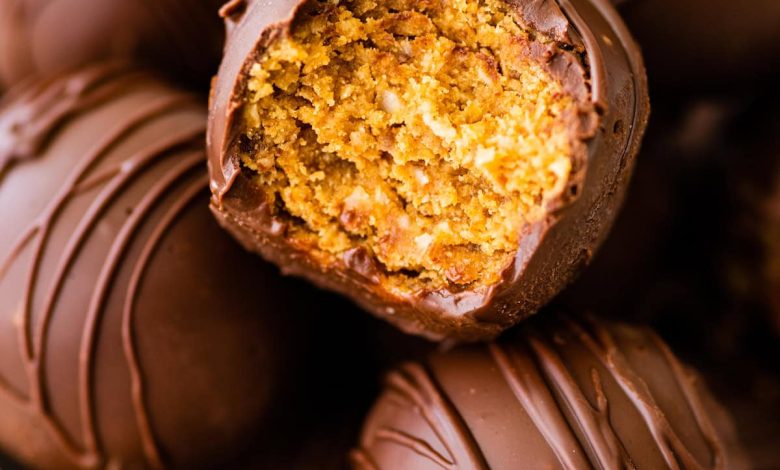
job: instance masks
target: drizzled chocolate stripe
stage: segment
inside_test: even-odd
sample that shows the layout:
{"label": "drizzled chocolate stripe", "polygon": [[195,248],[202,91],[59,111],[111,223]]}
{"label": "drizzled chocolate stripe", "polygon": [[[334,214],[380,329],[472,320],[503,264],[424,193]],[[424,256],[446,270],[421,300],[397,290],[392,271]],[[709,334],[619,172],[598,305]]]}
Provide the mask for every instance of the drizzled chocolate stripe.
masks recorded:
{"label": "drizzled chocolate stripe", "polygon": [[[447,453],[446,457],[437,452],[431,444],[420,438],[393,427],[383,427],[369,439],[388,441],[417,453],[444,469],[468,468],[477,469],[489,469],[479,447],[463,419],[449,401],[436,383],[431,373],[420,364],[406,364],[400,370],[390,373],[386,380],[388,388],[404,402],[412,407],[425,421]],[[352,457],[355,464],[370,462],[375,466],[369,448],[374,442],[364,442],[362,448],[356,451],[357,458]]]}
{"label": "drizzled chocolate stripe", "polygon": [[[530,350],[544,375],[544,380],[550,384],[550,388],[557,397],[558,405],[567,408],[574,418],[574,422],[569,423],[572,428],[578,430],[578,435],[583,437],[580,442],[590,457],[590,463],[594,468],[612,469],[635,468],[610,421],[609,403],[603,392],[597,372],[592,370],[591,378],[597,397],[597,407],[593,408],[573,377],[566,364],[555,350],[554,346],[544,339],[540,332],[532,332],[527,339]],[[557,414],[563,418],[559,407]]]}
{"label": "drizzled chocolate stripe", "polygon": [[[84,215],[64,251],[42,310],[43,314],[32,340],[28,331],[31,321],[31,297],[50,230],[67,201],[75,194],[85,190],[78,182],[85,174],[108,150],[136,127],[182,103],[182,97],[168,97],[162,101],[154,103],[120,126],[96,147],[96,151],[87,155],[42,218],[29,229],[28,234],[39,234],[25,289],[23,316],[20,325],[24,339],[24,352],[30,367],[32,401],[39,404],[40,411],[49,414],[44,399],[44,373],[45,341],[54,304],[68,270],[86,237],[109,202],[125,184],[148,164],[159,158],[161,154],[178,145],[202,134],[202,130],[177,136],[142,153],[135,162],[131,159],[94,177],[85,187],[92,187],[99,181],[110,181],[109,185]],[[91,419],[84,423],[88,449],[96,449],[93,425]],[[20,253],[24,246],[12,249],[12,254]],[[13,255],[3,265],[10,266],[14,260]],[[33,236],[23,236],[23,242],[29,242]]]}
{"label": "drizzled chocolate stripe", "polygon": [[[592,321],[588,322],[591,334],[582,326],[570,319],[566,319],[567,326],[576,333],[582,342],[610,373],[643,418],[669,468],[701,469],[719,466],[718,458],[713,462],[699,462],[675,431],[640,375],[639,371],[634,370],[621,352],[609,331]],[[717,445],[711,445],[719,441],[708,433],[713,427],[702,413],[694,413],[697,419],[697,425],[701,434],[709,437],[711,455],[718,456]],[[677,386],[684,391],[691,386],[687,381],[680,381],[678,376]],[[684,392],[685,405],[695,409],[687,398],[692,394],[689,390]]]}
{"label": "drizzled chocolate stripe", "polygon": [[62,124],[70,118],[100,105],[113,98],[121,91],[125,92],[131,87],[149,85],[149,77],[139,72],[133,72],[125,62],[97,65],[65,80],[55,78],[48,81],[35,81],[15,92],[14,101],[24,101],[24,106],[16,106],[4,111],[0,119],[0,178],[14,162],[35,157],[41,153],[43,147]]}
{"label": "drizzled chocolate stripe", "polygon": [[[103,304],[111,286],[113,276],[118,268],[122,255],[155,204],[185,173],[199,166],[204,159],[201,151],[184,156],[182,161],[151,188],[145,197],[141,200],[131,216],[118,233],[104,263],[104,268],[97,280],[96,287],[91,300],[79,356],[81,360],[80,379],[82,421],[89,424],[88,430],[93,443],[96,447],[94,432],[95,427],[92,394],[92,364],[94,360],[94,353],[96,330]],[[149,442],[151,433],[146,430],[140,430],[144,448],[156,449],[156,444]],[[155,468],[163,467],[158,452],[153,452],[147,455]],[[146,153],[146,155],[159,157],[160,153]],[[143,419],[138,418],[139,423]]]}
{"label": "drizzled chocolate stripe", "polygon": [[[589,318],[581,319],[550,313],[494,343],[437,355],[424,365],[407,365],[394,374],[364,425],[360,449],[352,463],[358,468],[393,470],[429,469],[432,463],[443,469],[476,469],[488,462],[497,470],[521,468],[604,469],[666,468],[679,469],[720,468],[742,468],[742,457],[729,439],[727,422],[719,429],[705,405],[706,391],[697,389],[695,380],[661,340],[650,331]],[[422,385],[422,381],[447,384],[432,401]],[[476,463],[456,456],[463,447],[483,459]],[[473,439],[465,444],[447,430],[459,430]],[[408,370],[424,371],[423,379],[409,377]],[[436,443],[417,437],[435,435]],[[381,441],[393,443],[394,448],[377,444]],[[685,435],[678,435],[675,429],[686,429]]]}
{"label": "drizzled chocolate stripe", "polygon": [[713,458],[712,466],[716,468],[724,468],[726,464],[723,449],[723,444],[710,417],[704,412],[705,408],[702,402],[700,393],[696,386],[698,382],[691,374],[685,370],[685,366],[674,355],[667,344],[662,341],[654,332],[648,332],[649,338],[661,352],[676,378],[681,390],[684,394],[689,406],[695,417],[700,431],[707,443],[712,454]]}
{"label": "drizzled chocolate stripe", "polygon": [[[188,187],[168,211],[149,238],[133,269],[133,273],[128,286],[126,301],[123,309],[122,324],[122,331],[123,351],[130,367],[133,406],[136,414],[136,420],[142,440],[142,445],[149,464],[155,468],[163,468],[164,466],[158,445],[155,438],[144,396],[144,382],[139,359],[134,344],[134,335],[132,323],[133,315],[133,304],[135,300],[138,287],[152,255],[166,231],[170,229],[174,221],[198,195],[202,194],[207,185],[206,178],[202,177]],[[199,152],[194,154],[195,160],[191,158],[173,172],[171,180],[162,189],[167,189],[170,185],[180,179],[183,174],[202,164],[203,154]],[[147,196],[149,206],[155,202],[161,195],[150,192],[151,196]]]}
{"label": "drizzled chocolate stripe", "polygon": [[491,343],[488,348],[507,384],[557,457],[560,464],[565,468],[569,469],[586,468],[589,463],[581,449],[578,441],[557,406],[553,397],[529,355],[518,353],[497,343]]}
{"label": "drizzled chocolate stripe", "polygon": [[[24,369],[28,379],[29,392],[25,394],[12,388],[7,380],[0,377],[0,390],[20,406],[39,416],[50,435],[73,465],[91,469],[106,463],[95,418],[95,406],[93,368],[98,325],[105,314],[105,302],[127,248],[148,221],[152,211],[162,198],[186,181],[196,181],[176,193],[176,199],[162,221],[156,223],[152,237],[145,241],[144,252],[134,265],[135,274],[128,289],[128,302],[132,302],[152,250],[179,214],[208,184],[192,172],[204,163],[203,150],[194,150],[203,138],[205,123],[190,129],[183,128],[149,145],[108,168],[95,172],[96,166],[107,157],[109,151],[133,136],[137,129],[194,102],[190,96],[170,92],[160,96],[129,115],[96,142],[65,179],[54,198],[23,232],[0,265],[0,283],[24,251],[31,247],[33,254],[27,266],[24,287],[21,297],[21,314],[16,324]],[[83,446],[78,444],[54,415],[47,399],[49,394],[45,366],[49,328],[65,281],[81,250],[95,231],[98,223],[114,202],[155,165],[175,157],[177,162],[152,185],[123,224],[108,250],[87,306],[87,314],[79,348],[77,385]],[[145,74],[127,72],[124,66],[108,65],[86,69],[54,84],[46,82],[17,94],[24,104],[21,110],[11,107],[0,117],[0,132],[8,128],[21,139],[20,145],[4,153],[0,150],[0,173],[14,162],[37,157],[45,145],[67,121],[152,82]],[[58,257],[53,276],[47,288],[37,322],[32,324],[32,295],[40,287],[38,279],[44,254],[48,250],[51,234],[65,209],[75,196],[101,188],[83,213]],[[132,308],[127,304],[123,332],[125,352],[132,375],[134,404],[140,439],[149,465],[155,468],[164,467],[143,401],[143,376],[131,343]],[[18,128],[18,123],[28,121],[28,112],[38,117],[28,127]]]}
{"label": "drizzled chocolate stripe", "polygon": [[[29,290],[34,284],[34,276],[37,271],[38,259],[41,253],[41,244],[44,243],[52,222],[63,206],[69,199],[111,179],[122,168],[116,167],[94,176],[83,182],[79,182],[93,165],[102,158],[103,154],[137,128],[156,116],[172,111],[178,106],[190,100],[187,96],[182,95],[165,97],[141,109],[98,141],[93,150],[86,155],[63,186],[60,192],[53,200],[48,209],[42,213],[15,245],[7,259],[0,266],[0,277],[3,277],[16,258],[38,232],[43,232],[42,236],[38,238],[35,253],[34,269],[29,270],[31,278],[27,280],[26,285],[28,289],[25,293],[22,323],[20,327],[23,333],[24,358],[32,358],[34,354],[29,330],[30,294]],[[41,346],[36,344],[35,351],[39,352]],[[66,250],[67,253],[77,248],[73,247]]]}

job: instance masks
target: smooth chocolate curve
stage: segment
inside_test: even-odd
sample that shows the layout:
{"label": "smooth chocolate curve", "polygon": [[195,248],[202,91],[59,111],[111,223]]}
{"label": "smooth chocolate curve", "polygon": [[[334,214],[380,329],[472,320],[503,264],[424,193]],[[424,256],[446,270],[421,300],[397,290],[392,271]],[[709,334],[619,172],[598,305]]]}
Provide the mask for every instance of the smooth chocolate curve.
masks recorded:
{"label": "smooth chocolate curve", "polygon": [[[585,133],[587,164],[571,178],[576,193],[539,223],[526,227],[514,263],[503,275],[504,281],[478,292],[430,292],[403,298],[391,298],[372,283],[360,257],[346,257],[343,269],[324,271],[316,262],[285,245],[283,223],[269,216],[261,196],[244,175],[234,154],[243,86],[243,78],[254,59],[273,39],[289,33],[290,26],[304,0],[286,0],[271,2],[236,0],[224,6],[222,12],[227,24],[228,37],[224,58],[211,90],[207,143],[212,194],[212,209],[219,221],[247,248],[280,266],[284,273],[303,277],[319,286],[337,291],[349,297],[365,309],[409,332],[437,340],[475,341],[493,337],[505,329],[538,310],[569,282],[587,263],[604,238],[620,206],[647,121],[649,109],[645,71],[639,50],[616,12],[607,0],[563,0],[555,2],[512,1],[530,27],[548,31],[572,45],[583,43],[588,69],[589,101],[599,113],[598,123],[592,123],[596,135]],[[566,54],[547,54],[547,67],[566,83],[566,75],[572,68]]]}
{"label": "smooth chocolate curve", "polygon": [[566,469],[674,468],[678,469],[743,468],[745,461],[733,434],[732,424],[702,386],[697,375],[685,367],[652,331],[627,325],[555,315],[535,320],[491,344],[466,347],[435,355],[421,363],[407,363],[387,376],[385,389],[365,421],[359,446],[352,454],[353,468],[374,470],[471,469],[561,468]]}
{"label": "smooth chocolate curve", "polygon": [[117,0],[109,2],[103,0],[11,0],[0,3],[0,88],[12,86],[31,76],[44,76],[58,73],[99,60],[116,59],[132,59],[155,67],[180,82],[204,89],[217,66],[223,44],[224,34],[217,12],[224,0]]}
{"label": "smooth chocolate curve", "polygon": [[0,449],[33,468],[152,468],[208,466],[235,455],[262,425],[283,372],[295,363],[287,346],[276,338],[287,337],[282,314],[296,308],[295,294],[267,267],[248,256],[214,221],[209,211],[203,144],[207,110],[195,97],[170,88],[148,74],[112,64],[98,64],[16,89],[0,108],[0,132],[11,151],[2,154],[5,170],[0,176],[0,412]]}

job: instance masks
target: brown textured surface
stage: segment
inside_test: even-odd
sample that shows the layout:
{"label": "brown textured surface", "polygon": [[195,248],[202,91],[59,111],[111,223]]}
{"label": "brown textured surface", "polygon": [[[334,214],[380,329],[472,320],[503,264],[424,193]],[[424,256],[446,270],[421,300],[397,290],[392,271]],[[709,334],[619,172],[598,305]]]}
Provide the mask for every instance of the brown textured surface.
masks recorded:
{"label": "brown textured surface", "polygon": [[209,212],[203,141],[206,117],[205,108],[190,96],[168,88],[146,74],[115,65],[98,65],[11,91],[0,111],[0,157],[4,170],[0,175],[0,408],[0,448],[29,466],[45,468],[150,467],[208,465],[233,456],[262,424],[283,376],[293,371],[295,362],[281,338],[288,335],[283,317],[304,309],[303,302],[271,268],[248,256],[217,226]]}
{"label": "brown textured surface", "polygon": [[[526,230],[513,265],[504,274],[504,279],[485,292],[450,292],[446,290],[393,299],[378,286],[372,285],[361,272],[362,260],[352,260],[341,268],[324,271],[303,253],[292,249],[285,243],[283,226],[266,217],[262,197],[244,175],[231,150],[235,144],[237,113],[247,66],[254,62],[258,48],[262,50],[275,36],[286,32],[299,4],[295,1],[263,2],[231,1],[223,10],[228,23],[229,38],[225,56],[212,91],[208,139],[213,207],[219,221],[244,244],[280,266],[286,273],[304,276],[315,283],[347,295],[366,309],[410,332],[436,339],[451,338],[468,341],[490,337],[535,311],[566,285],[590,258],[609,227],[620,205],[647,117],[647,93],[642,62],[635,45],[614,11],[606,1],[579,0],[562,4],[562,9],[539,6],[526,10],[529,26],[548,29],[563,38],[569,35],[546,15],[567,15],[567,21],[583,43],[590,67],[591,100],[603,111],[597,133],[588,143],[587,174],[575,201]],[[558,77],[565,77],[574,70],[565,53],[544,55]]]}
{"label": "brown textured surface", "polygon": [[[581,183],[587,141],[595,132],[596,117],[577,52],[565,55],[547,36],[528,34],[504,0],[487,0],[480,2],[377,3],[372,0],[353,0],[349,2],[315,2],[307,4],[289,36],[274,41],[251,68],[242,99],[238,153],[243,172],[261,192],[271,217],[284,227],[285,242],[320,263],[323,271],[341,269],[346,259],[359,259],[360,270],[388,295],[401,298],[446,290],[479,292],[501,281],[501,274],[515,258],[522,229],[545,218],[548,213],[568,203]],[[570,59],[566,85],[555,79],[544,55],[559,54]]]}
{"label": "brown textured surface", "polygon": [[224,35],[217,11],[224,0],[4,0],[0,5],[0,88],[10,86],[31,75],[56,73],[77,66],[85,65],[93,61],[110,58],[134,58],[158,67],[184,83],[205,89],[218,64]]}
{"label": "brown textured surface", "polygon": [[355,469],[432,469],[599,468],[740,468],[745,464],[734,437],[729,419],[704,389],[697,376],[684,366],[651,330],[591,319],[549,315],[520,327],[495,343],[452,350],[432,356],[424,363],[409,363],[388,376],[384,390],[365,422],[358,449],[352,454]]}

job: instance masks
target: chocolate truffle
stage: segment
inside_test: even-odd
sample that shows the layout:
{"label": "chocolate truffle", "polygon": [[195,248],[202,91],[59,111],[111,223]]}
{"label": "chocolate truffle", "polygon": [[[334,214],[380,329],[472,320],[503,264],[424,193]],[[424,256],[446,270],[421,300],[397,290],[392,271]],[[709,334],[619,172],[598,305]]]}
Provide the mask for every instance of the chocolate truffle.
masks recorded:
{"label": "chocolate truffle", "polygon": [[216,224],[210,212],[203,144],[206,122],[206,107],[191,96],[168,88],[147,74],[112,65],[97,65],[10,91],[0,110],[0,417],[0,450],[35,468],[144,468],[209,466],[242,447],[263,422],[281,378],[294,363],[280,338],[287,335],[282,317],[301,311],[299,296],[274,275],[275,268],[256,263]]}
{"label": "chocolate truffle", "polygon": [[618,211],[648,114],[646,80],[640,54],[614,9],[605,0],[562,2],[503,1],[463,2],[391,0],[238,2],[223,7],[229,34],[225,55],[212,91],[208,137],[213,210],[222,224],[246,246],[290,272],[346,295],[371,312],[410,332],[434,339],[473,340],[489,338],[537,310],[570,281],[595,251]]}
{"label": "chocolate truffle", "polygon": [[384,390],[364,424],[359,448],[352,453],[354,469],[476,469],[561,468],[740,468],[744,463],[733,437],[730,419],[703,389],[697,377],[679,361],[652,331],[627,325],[551,314],[519,329],[495,343],[463,348],[432,356],[424,363],[408,363],[389,375]]}
{"label": "chocolate truffle", "polygon": [[674,91],[683,94],[719,91],[733,93],[737,86],[750,87],[759,82],[776,83],[780,66],[780,3],[776,0],[752,0],[746,3],[724,0],[615,0],[630,29],[641,46],[647,62],[648,73],[653,90],[660,92]]}
{"label": "chocolate truffle", "polygon": [[183,82],[205,88],[216,70],[223,44],[224,34],[217,12],[223,0],[9,0],[0,2],[0,88],[9,86],[30,75],[48,75],[106,58],[134,58],[162,69]]}

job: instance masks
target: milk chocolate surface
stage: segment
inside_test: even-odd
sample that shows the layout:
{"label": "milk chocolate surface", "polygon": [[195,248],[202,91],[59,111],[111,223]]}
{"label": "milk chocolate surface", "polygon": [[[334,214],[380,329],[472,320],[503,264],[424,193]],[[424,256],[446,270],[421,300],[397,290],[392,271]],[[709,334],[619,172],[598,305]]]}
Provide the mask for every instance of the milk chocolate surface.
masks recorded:
{"label": "milk chocolate surface", "polygon": [[31,75],[48,75],[103,59],[120,58],[132,59],[154,66],[183,83],[205,89],[219,62],[224,35],[217,12],[223,0],[11,0],[0,3],[0,88],[8,87]]}
{"label": "milk chocolate surface", "polygon": [[294,370],[295,361],[287,346],[284,317],[303,305],[270,268],[248,256],[216,224],[209,212],[203,143],[206,121],[206,108],[193,96],[174,90],[145,73],[117,64],[100,64],[16,88],[5,97],[0,110],[0,408],[0,449],[32,468],[147,468],[211,466],[238,452],[262,425],[283,374]]}
{"label": "milk chocolate surface", "polygon": [[698,377],[687,368],[651,330],[593,319],[550,315],[532,320],[493,343],[451,350],[418,363],[408,363],[387,376],[385,390],[366,419],[358,448],[351,454],[354,469],[414,469],[619,468],[741,468],[745,463],[733,438],[730,420],[708,395]]}

